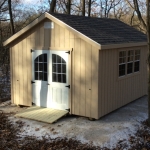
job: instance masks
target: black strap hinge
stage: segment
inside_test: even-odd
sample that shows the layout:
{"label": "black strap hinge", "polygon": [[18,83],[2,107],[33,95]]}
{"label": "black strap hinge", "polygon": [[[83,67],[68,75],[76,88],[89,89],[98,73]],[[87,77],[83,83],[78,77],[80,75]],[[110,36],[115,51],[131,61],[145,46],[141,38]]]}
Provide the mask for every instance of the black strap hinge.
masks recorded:
{"label": "black strap hinge", "polygon": [[32,50],[31,48],[31,53],[34,52],[33,48]]}
{"label": "black strap hinge", "polygon": [[64,87],[68,87],[70,90],[70,85],[66,86]]}
{"label": "black strap hinge", "polygon": [[70,108],[65,110],[69,111],[67,112],[70,112]]}
{"label": "black strap hinge", "polygon": [[64,52],[70,54],[70,51],[66,52]]}
{"label": "black strap hinge", "polygon": [[31,81],[31,84],[36,83],[33,81]]}

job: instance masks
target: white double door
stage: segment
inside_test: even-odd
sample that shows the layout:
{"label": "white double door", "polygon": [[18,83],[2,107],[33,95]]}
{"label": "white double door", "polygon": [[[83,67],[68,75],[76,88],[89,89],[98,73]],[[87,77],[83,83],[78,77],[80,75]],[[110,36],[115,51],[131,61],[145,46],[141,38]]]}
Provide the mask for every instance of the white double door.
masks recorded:
{"label": "white double door", "polygon": [[69,101],[68,103],[69,96],[68,67],[69,54],[65,52],[68,52],[66,51],[60,51],[38,50],[34,50],[32,53],[32,79],[31,84],[32,82],[33,98],[33,103],[38,106],[59,109],[69,109]]}

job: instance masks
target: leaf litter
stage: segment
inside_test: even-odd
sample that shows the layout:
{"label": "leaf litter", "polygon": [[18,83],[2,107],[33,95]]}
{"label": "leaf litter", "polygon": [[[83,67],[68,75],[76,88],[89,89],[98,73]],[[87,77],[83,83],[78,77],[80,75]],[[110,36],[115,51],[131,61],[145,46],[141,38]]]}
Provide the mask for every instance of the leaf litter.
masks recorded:
{"label": "leaf litter", "polygon": [[[95,146],[91,143],[83,143],[73,138],[63,138],[59,137],[55,138],[51,138],[48,134],[42,137],[43,138],[38,140],[36,136],[29,136],[27,135],[23,137],[22,138],[21,129],[24,125],[24,122],[20,120],[16,121],[14,125],[9,119],[9,115],[11,114],[3,113],[3,111],[0,111],[0,150],[50,150],[57,150],[55,149],[63,150],[111,150],[110,148],[104,147]],[[112,148],[112,150],[150,150],[150,127],[148,126],[146,121],[142,121],[141,125],[134,136],[130,136],[128,140],[120,140],[115,147],[116,148]],[[128,142],[129,144],[126,143]]]}

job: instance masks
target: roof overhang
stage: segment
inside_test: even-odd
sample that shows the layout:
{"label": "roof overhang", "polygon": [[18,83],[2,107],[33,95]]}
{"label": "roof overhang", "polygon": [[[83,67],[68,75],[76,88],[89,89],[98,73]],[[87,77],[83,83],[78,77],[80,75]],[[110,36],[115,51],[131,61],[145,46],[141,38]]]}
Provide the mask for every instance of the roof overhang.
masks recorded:
{"label": "roof overhang", "polygon": [[100,50],[111,49],[124,48],[133,47],[146,46],[147,46],[147,42],[139,42],[135,43],[128,43],[116,44],[104,45],[100,45]]}
{"label": "roof overhang", "polygon": [[41,15],[41,16],[36,19],[31,23],[15,34],[8,39],[4,42],[3,41],[3,46],[6,46],[12,42],[17,38],[19,37],[26,32],[32,28],[36,25],[41,22],[45,19],[47,18],[63,27],[66,29],[69,29],[71,31],[77,36],[81,38],[85,38],[83,39],[99,49],[100,48],[100,44],[91,39],[78,31],[73,28],[62,21],[58,19],[52,15],[46,12],[45,13]]}
{"label": "roof overhang", "polygon": [[71,31],[77,36],[83,39],[87,42],[88,42],[92,45],[96,47],[97,47],[98,50],[113,49],[117,48],[121,48],[141,46],[146,46],[147,44],[147,42],[130,43],[115,44],[103,45],[100,44],[96,42],[80,32],[76,30],[62,21],[58,19],[52,15],[46,12],[43,14],[28,25],[18,32],[12,36],[4,42],[3,41],[3,46],[7,46],[8,45],[23,34],[35,26],[39,23],[43,21],[43,20],[47,18],[63,27],[66,29],[70,30]]}

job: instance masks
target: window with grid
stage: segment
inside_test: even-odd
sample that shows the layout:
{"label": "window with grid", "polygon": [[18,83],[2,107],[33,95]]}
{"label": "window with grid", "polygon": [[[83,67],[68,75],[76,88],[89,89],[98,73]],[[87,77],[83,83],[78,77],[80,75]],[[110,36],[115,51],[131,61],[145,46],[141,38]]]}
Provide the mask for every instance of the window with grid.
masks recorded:
{"label": "window with grid", "polygon": [[34,76],[35,80],[38,80],[47,81],[47,54],[42,54],[37,57],[36,58],[34,61]]}
{"label": "window with grid", "polygon": [[134,56],[134,52],[135,51],[132,50],[128,51],[127,60],[127,74],[129,74],[133,73],[133,64]]}
{"label": "window with grid", "polygon": [[127,51],[120,51],[119,54],[119,77],[120,77],[130,74],[137,72],[140,70],[140,50],[129,50]]}
{"label": "window with grid", "polygon": [[119,56],[119,76],[124,76],[126,73],[126,51],[120,51]]}
{"label": "window with grid", "polygon": [[54,54],[52,54],[52,82],[66,83],[66,62],[63,58],[58,55]]}
{"label": "window with grid", "polygon": [[136,50],[135,52],[134,65],[134,72],[138,72],[140,68],[140,50]]}

